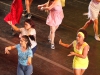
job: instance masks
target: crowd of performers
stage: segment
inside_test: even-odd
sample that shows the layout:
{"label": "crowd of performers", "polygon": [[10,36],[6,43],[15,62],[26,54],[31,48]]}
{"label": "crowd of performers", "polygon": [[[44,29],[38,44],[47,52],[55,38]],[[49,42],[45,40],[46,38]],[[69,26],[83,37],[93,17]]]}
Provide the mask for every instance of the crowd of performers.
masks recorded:
{"label": "crowd of performers", "polygon": [[[26,9],[23,12],[23,9],[22,0],[13,0],[13,1],[11,5],[11,9],[9,13],[5,16],[4,21],[8,23],[14,31],[20,32],[19,36],[20,40],[19,44],[13,46],[9,46],[5,48],[5,54],[9,54],[10,52],[8,51],[13,50],[16,48],[18,52],[18,62],[17,71],[17,75],[31,75],[33,72],[32,59],[33,55],[35,52],[37,48],[36,35],[36,29],[34,27],[34,23],[32,19],[31,18],[32,15],[30,11],[30,8],[33,0],[25,0]],[[72,47],[73,47],[74,51],[67,55],[70,56],[74,56],[73,63],[72,67],[75,75],[83,75],[85,71],[88,67],[89,63],[88,54],[88,50],[89,52],[90,47],[86,41],[85,39],[87,38],[87,32],[84,30],[92,23],[94,23],[93,28],[94,28],[95,38],[98,41],[100,41],[100,38],[98,32],[98,18],[100,7],[100,0],[91,0],[89,4],[88,11],[88,17],[89,19],[82,28],[79,28],[78,32],[77,30],[77,35],[75,40],[70,44],[67,44],[63,43],[61,39],[59,40],[59,44],[67,48]],[[54,41],[55,37],[55,33],[58,28],[61,24],[64,17],[63,8],[61,7],[65,6],[65,0],[49,0],[45,3],[37,6],[37,9],[42,11],[46,11],[48,14],[46,21],[46,23],[50,28],[50,32],[48,36],[48,40],[51,45],[51,49],[56,49]],[[24,22],[24,27],[20,28],[17,27],[16,24],[20,23],[21,16],[26,16],[27,14],[27,18]]]}

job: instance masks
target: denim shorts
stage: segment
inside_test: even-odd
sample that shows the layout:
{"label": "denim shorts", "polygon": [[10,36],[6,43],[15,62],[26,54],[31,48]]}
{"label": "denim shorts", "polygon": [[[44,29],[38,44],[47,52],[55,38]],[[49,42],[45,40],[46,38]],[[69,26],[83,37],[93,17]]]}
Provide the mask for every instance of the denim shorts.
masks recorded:
{"label": "denim shorts", "polygon": [[17,75],[31,75],[33,72],[33,66],[31,65],[26,65],[28,66],[21,65],[19,62],[18,64],[17,71]]}

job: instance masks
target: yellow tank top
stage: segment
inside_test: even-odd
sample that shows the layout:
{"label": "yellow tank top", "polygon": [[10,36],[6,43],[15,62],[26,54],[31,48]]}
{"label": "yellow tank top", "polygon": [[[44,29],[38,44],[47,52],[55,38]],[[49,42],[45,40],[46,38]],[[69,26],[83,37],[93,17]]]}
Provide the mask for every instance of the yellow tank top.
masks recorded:
{"label": "yellow tank top", "polygon": [[[83,52],[84,47],[87,45],[88,45],[85,41],[79,50],[76,48],[77,43],[76,39],[75,41],[73,41],[74,52],[80,54],[84,53]],[[74,61],[83,62],[88,62],[88,57],[85,58],[85,59],[75,56],[74,55],[74,60],[72,61],[76,62]]]}

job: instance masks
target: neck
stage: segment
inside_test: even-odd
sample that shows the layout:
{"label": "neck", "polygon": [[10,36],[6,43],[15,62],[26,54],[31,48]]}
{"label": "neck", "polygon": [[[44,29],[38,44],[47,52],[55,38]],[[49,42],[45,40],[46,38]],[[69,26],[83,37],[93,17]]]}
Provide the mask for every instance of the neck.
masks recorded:
{"label": "neck", "polygon": [[85,42],[83,40],[82,42],[78,42],[78,45],[81,45]]}

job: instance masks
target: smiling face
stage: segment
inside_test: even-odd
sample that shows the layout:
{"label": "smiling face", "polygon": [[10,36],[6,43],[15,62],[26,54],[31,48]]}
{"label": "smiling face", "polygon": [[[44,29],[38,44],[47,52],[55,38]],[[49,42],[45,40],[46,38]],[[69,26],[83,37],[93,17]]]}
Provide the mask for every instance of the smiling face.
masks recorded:
{"label": "smiling face", "polygon": [[27,30],[31,28],[31,25],[29,23],[25,22],[25,29]]}

